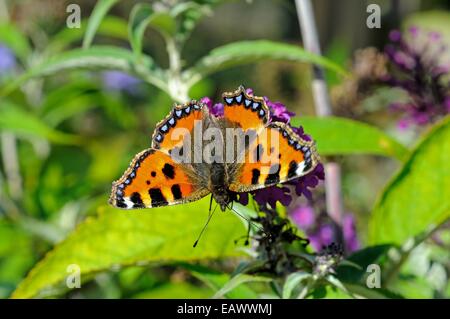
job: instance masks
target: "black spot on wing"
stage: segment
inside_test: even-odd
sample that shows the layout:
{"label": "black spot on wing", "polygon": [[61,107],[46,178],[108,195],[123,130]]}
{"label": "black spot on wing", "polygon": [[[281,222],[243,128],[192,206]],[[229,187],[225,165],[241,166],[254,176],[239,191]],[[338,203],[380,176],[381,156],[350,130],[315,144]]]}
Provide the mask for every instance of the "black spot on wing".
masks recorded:
{"label": "black spot on wing", "polygon": [[262,155],[264,151],[264,148],[262,144],[258,144],[255,150],[254,158],[254,160],[255,158],[258,163],[261,159]]}
{"label": "black spot on wing", "polygon": [[156,172],[154,171],[152,171],[151,174],[152,177],[155,177],[156,176]]}
{"label": "black spot on wing", "polygon": [[133,208],[143,208],[144,206],[144,204],[139,193],[137,192],[135,192],[131,194],[130,199],[132,203],[133,201]]}
{"label": "black spot on wing", "polygon": [[162,171],[166,178],[173,179],[175,175],[174,166],[173,166],[170,164],[166,163],[163,168]]}
{"label": "black spot on wing", "polygon": [[281,167],[280,164],[275,164],[270,167],[270,172],[273,172],[269,174],[268,175],[266,179],[265,182],[266,185],[272,184],[275,184],[279,182],[280,180],[279,172]]}
{"label": "black spot on wing", "polygon": [[166,199],[163,195],[160,188],[152,188],[149,190],[149,194],[151,199],[151,203],[152,207],[155,207],[167,205],[168,203]]}
{"label": "black spot on wing", "polygon": [[175,200],[178,200],[182,198],[182,194],[179,184],[174,184],[173,186],[172,184],[171,191],[173,196]]}
{"label": "black spot on wing", "polygon": [[298,165],[294,160],[289,163],[288,176],[288,178],[291,178],[297,175],[296,172]]}
{"label": "black spot on wing", "polygon": [[258,184],[260,175],[260,170],[258,169],[253,169],[252,172],[252,178],[251,183],[254,184]]}
{"label": "black spot on wing", "polygon": [[127,206],[123,200],[117,200],[115,204],[116,207],[123,208],[127,208]]}

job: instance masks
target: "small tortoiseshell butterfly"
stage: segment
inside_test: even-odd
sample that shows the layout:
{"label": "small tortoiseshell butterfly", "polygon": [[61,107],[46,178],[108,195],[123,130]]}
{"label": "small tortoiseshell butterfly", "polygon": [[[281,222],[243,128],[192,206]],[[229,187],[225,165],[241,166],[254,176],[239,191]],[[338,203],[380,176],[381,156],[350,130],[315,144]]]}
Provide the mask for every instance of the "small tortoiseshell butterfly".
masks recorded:
{"label": "small tortoiseshell butterfly", "polygon": [[[249,95],[242,86],[237,91],[223,94],[224,102],[224,115],[219,117],[210,114],[206,105],[195,101],[180,105],[176,105],[166,118],[157,125],[153,135],[151,148],[137,154],[121,178],[113,183],[109,203],[116,207],[127,209],[156,207],[191,202],[210,194],[224,211],[236,197],[236,193],[252,191],[285,182],[307,174],[315,168],[319,158],[313,141],[306,141],[293,132],[289,125],[281,122],[270,122],[269,110],[263,98]],[[213,136],[216,141],[221,140],[222,149],[214,149],[205,157],[204,139],[196,139],[196,134],[208,134]],[[246,136],[244,147],[240,148],[228,141],[228,129],[236,129],[240,132],[239,136]],[[178,160],[180,156],[193,152],[187,161]],[[232,157],[222,161],[217,159],[224,155]],[[226,145],[225,141],[234,146]]]}

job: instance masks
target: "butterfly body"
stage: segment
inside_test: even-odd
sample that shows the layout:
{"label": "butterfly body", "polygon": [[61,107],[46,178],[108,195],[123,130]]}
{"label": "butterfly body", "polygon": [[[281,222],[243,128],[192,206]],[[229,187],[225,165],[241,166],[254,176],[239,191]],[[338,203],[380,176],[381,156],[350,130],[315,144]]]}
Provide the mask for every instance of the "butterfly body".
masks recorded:
{"label": "butterfly body", "polygon": [[288,124],[277,122],[270,122],[269,111],[264,99],[248,95],[242,86],[236,92],[224,93],[224,114],[221,118],[210,114],[206,106],[195,101],[174,107],[167,117],[158,124],[152,137],[152,147],[136,155],[129,167],[120,179],[113,183],[110,202],[114,206],[126,209],[155,207],[190,202],[211,194],[222,210],[226,209],[239,192],[247,192],[289,181],[309,173],[319,163],[314,142],[304,140],[292,131]]}

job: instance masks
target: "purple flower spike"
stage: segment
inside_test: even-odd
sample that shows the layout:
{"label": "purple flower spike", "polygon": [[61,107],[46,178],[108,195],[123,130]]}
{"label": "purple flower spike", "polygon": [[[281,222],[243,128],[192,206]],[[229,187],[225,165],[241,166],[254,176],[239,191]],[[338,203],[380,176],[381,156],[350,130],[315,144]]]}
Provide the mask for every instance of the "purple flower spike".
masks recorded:
{"label": "purple flower spike", "polygon": [[408,31],[412,37],[417,37],[419,34],[419,28],[416,26],[413,26],[409,27]]}
{"label": "purple flower spike", "polygon": [[13,53],[8,47],[1,44],[0,45],[0,75],[12,71],[16,66],[16,59]]}
{"label": "purple flower spike", "polygon": [[224,105],[221,103],[219,103],[213,104],[212,100],[208,97],[204,97],[200,99],[200,102],[204,103],[208,108],[210,113],[214,115],[215,116],[219,117],[223,116],[224,112]]}
{"label": "purple flower spike", "polygon": [[440,40],[441,40],[442,37],[440,33],[438,32],[433,31],[428,33],[428,36],[431,41],[436,42]]}
{"label": "purple flower spike", "polygon": [[285,123],[289,123],[290,122],[290,118],[295,115],[295,113],[288,110],[287,109],[285,105],[284,105],[280,102],[272,102],[266,97],[264,97],[266,103],[269,108],[271,116],[271,120]]}
{"label": "purple flower spike", "polygon": [[398,30],[393,30],[391,31],[390,31],[389,35],[389,39],[393,42],[399,42],[401,38],[401,32]]}
{"label": "purple flower spike", "polygon": [[354,216],[351,214],[346,214],[343,219],[343,223],[342,227],[344,239],[346,247],[347,252],[352,252],[359,249],[360,245],[359,241],[357,237],[355,222]]}
{"label": "purple flower spike", "polygon": [[289,188],[283,187],[271,186],[273,187],[264,188],[254,192],[254,199],[261,207],[265,207],[267,204],[274,209],[276,208],[276,202],[279,201],[282,205],[287,206],[291,203],[292,199]]}
{"label": "purple flower spike", "polygon": [[441,38],[439,33],[435,32],[430,32],[426,34],[414,26],[408,29],[408,33],[412,36],[408,39],[404,39],[398,30],[391,31],[389,38],[393,42],[385,46],[385,53],[392,66],[390,74],[378,79],[387,86],[403,89],[408,95],[410,99],[406,102],[391,104],[391,109],[404,114],[398,125],[400,129],[406,129],[412,125],[423,126],[434,122],[450,112],[447,101],[450,97],[450,84],[448,75],[449,69],[447,65],[443,65],[443,60],[441,56],[445,56],[448,52],[446,47],[440,42]]}
{"label": "purple flower spike", "polygon": [[315,216],[313,208],[310,206],[298,206],[291,214],[292,218],[297,225],[302,229],[306,229],[312,226],[315,222]]}
{"label": "purple flower spike", "polygon": [[109,90],[114,91],[125,91],[129,93],[136,93],[137,87],[141,81],[139,79],[124,72],[118,71],[106,71],[102,74],[104,86]]}

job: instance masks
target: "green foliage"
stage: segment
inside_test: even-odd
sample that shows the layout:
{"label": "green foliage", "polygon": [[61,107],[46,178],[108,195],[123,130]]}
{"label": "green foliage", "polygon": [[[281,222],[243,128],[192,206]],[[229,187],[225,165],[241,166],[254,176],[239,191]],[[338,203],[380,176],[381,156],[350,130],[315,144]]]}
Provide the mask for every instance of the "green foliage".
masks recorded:
{"label": "green foliage", "polygon": [[254,282],[270,282],[272,279],[269,277],[255,276],[253,275],[243,274],[242,273],[230,278],[223,287],[214,294],[213,298],[217,299],[222,297],[237,287],[245,283]]}
{"label": "green foliage", "polygon": [[94,38],[96,32],[101,22],[107,13],[114,4],[118,2],[118,0],[99,0],[96,5],[88,21],[88,23],[83,41],[83,48],[89,48]]}
{"label": "green foliage", "polygon": [[140,55],[142,48],[142,44],[144,33],[148,25],[151,26],[162,33],[166,38],[173,36],[176,30],[176,22],[168,12],[161,11],[159,12],[155,12],[151,5],[140,3],[134,6],[131,12],[128,30],[130,40],[132,48],[136,55]]}
{"label": "green foliage", "polygon": [[[220,272],[203,266],[185,263],[181,263],[180,266],[190,271],[191,274],[196,278],[200,280],[213,291],[217,293],[217,292],[229,282],[231,277],[229,274]],[[240,285],[236,285],[222,294],[222,296],[233,299],[254,299],[258,297],[255,291],[250,288],[244,283],[240,283]]]}
{"label": "green foliage", "polygon": [[236,42],[213,49],[209,54],[202,58],[190,69],[185,71],[184,78],[191,86],[205,77],[221,70],[246,64],[269,60],[280,60],[296,62],[313,63],[329,69],[331,71],[345,75],[345,71],[339,66],[327,59],[309,52],[298,46],[280,43],[264,40],[248,41]]}
{"label": "green foliage", "polygon": [[69,144],[79,144],[81,141],[79,137],[58,131],[50,127],[29,112],[27,112],[18,106],[4,100],[5,101],[0,101],[0,110],[1,114],[0,119],[0,130],[6,130],[14,133],[18,135],[27,137],[34,136],[45,138],[54,143]]}
{"label": "green foliage", "polygon": [[374,244],[392,243],[397,244],[403,244],[407,239],[433,229],[450,218],[449,190],[450,186],[450,168],[448,164],[450,160],[450,119],[448,117],[430,131],[414,150],[399,172],[386,187],[374,209],[369,225],[369,243]]}
{"label": "green foliage", "polygon": [[[265,246],[242,247],[234,242],[247,233],[247,223],[230,212],[216,214],[196,249],[192,246],[207,217],[209,198],[190,204],[138,211],[121,211],[105,205],[111,181],[119,175],[137,149],[150,140],[149,128],[167,113],[171,102],[184,102],[193,96],[197,98],[216,91],[214,74],[232,68],[272,60],[313,64],[326,68],[330,84],[345,82],[347,73],[342,67],[349,54],[347,44],[334,45],[328,58],[313,54],[296,45],[267,40],[254,40],[229,43],[212,49],[209,53],[188,65],[182,55],[187,40],[202,17],[213,13],[214,6],[225,1],[213,0],[133,4],[128,19],[108,14],[113,6],[126,6],[116,0],[99,0],[89,18],[83,21],[80,29],[66,29],[47,36],[43,28],[26,36],[13,24],[0,23],[0,42],[10,48],[20,65],[4,78],[0,75],[0,135],[12,136],[17,149],[0,148],[3,162],[0,172],[0,297],[25,298],[70,295],[65,283],[68,265],[75,264],[80,267],[83,284],[93,282],[102,297],[171,298],[403,298],[448,297],[450,289],[443,264],[448,261],[448,253],[422,254],[420,273],[414,258],[428,244],[427,239],[450,217],[449,190],[450,118],[446,119],[430,131],[412,152],[381,129],[360,121],[336,117],[302,117],[291,120],[294,126],[301,126],[317,141],[318,151],[324,161],[330,156],[344,156],[356,154],[376,155],[394,159],[400,170],[384,189],[370,216],[368,246],[352,254],[327,273],[318,275],[318,255],[308,253],[303,247],[281,243],[277,249],[299,258],[300,262],[290,264],[288,272],[273,272],[260,252],[275,242],[267,240]],[[116,70],[138,77],[145,86],[145,94],[103,90],[99,74],[84,71]],[[412,15],[404,25],[422,25],[426,30],[448,24],[448,14],[441,12]],[[372,264],[380,265],[383,274],[382,288],[370,289],[366,287],[367,267]],[[161,33],[165,46],[160,52],[146,43],[145,34],[148,27]],[[233,209],[245,219],[260,216],[252,205],[244,206],[236,203]],[[284,230],[280,217],[286,214],[284,207],[277,207],[279,234],[294,235]],[[276,263],[283,270],[285,258],[275,258]],[[167,55],[168,67],[161,62],[161,53]],[[252,235],[257,234],[259,227],[250,227]],[[92,44],[98,34],[102,44]],[[7,161],[16,157],[20,159],[12,165]],[[448,42],[448,30],[443,30],[444,38]],[[252,244],[262,239],[253,235]]]}
{"label": "green foliage", "polygon": [[406,148],[379,129],[364,123],[348,119],[336,117],[326,117],[322,118],[314,117],[300,117],[292,120],[292,124],[296,126],[301,125],[307,133],[311,135],[316,140],[319,154],[324,155],[335,155],[366,154],[381,155],[396,158],[403,161],[408,152]]}
{"label": "green foliage", "polygon": [[237,219],[229,212],[223,214],[211,222],[207,231],[196,249],[191,248],[195,238],[200,231],[206,218],[209,200],[205,199],[197,203],[154,209],[150,211],[137,211],[127,212],[107,207],[101,207],[97,218],[89,218],[84,222],[66,239],[55,247],[29,274],[14,293],[13,298],[28,298],[39,295],[43,290],[47,290],[65,280],[67,274],[67,267],[72,264],[77,264],[80,268],[82,277],[94,273],[107,270],[116,267],[133,265],[137,264],[160,263],[185,260],[213,259],[242,255],[233,240],[245,233],[245,229]]}
{"label": "green foliage", "polygon": [[144,56],[136,63],[135,57],[131,51],[117,47],[105,46],[94,46],[87,49],[76,49],[59,54],[32,68],[22,75],[12,83],[8,85],[0,92],[0,96],[8,94],[26,81],[32,78],[52,75],[59,72],[77,69],[91,69],[95,70],[104,69],[113,69],[134,74],[157,86],[165,87],[162,81],[162,77],[161,73],[155,66],[153,61],[150,57]]}

